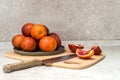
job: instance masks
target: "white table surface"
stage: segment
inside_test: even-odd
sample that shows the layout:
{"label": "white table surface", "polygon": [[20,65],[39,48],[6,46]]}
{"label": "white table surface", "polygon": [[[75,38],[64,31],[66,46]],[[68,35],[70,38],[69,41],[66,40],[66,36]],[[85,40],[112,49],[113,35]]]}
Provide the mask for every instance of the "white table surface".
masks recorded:
{"label": "white table surface", "polygon": [[63,41],[63,44],[66,48],[67,46],[67,44],[72,42],[73,43],[81,43],[88,47],[85,48],[89,48],[92,44],[96,44],[101,46],[103,52],[106,56],[103,60],[96,64],[86,69],[79,70],[67,69],[55,67],[51,67],[43,66],[33,67],[28,69],[16,71],[11,73],[4,73],[3,70],[3,65],[10,63],[18,62],[19,61],[15,60],[4,57],[4,53],[8,51],[12,50],[13,47],[12,46],[10,42],[0,42],[0,74],[0,80],[120,80],[120,48],[120,41],[80,41]]}

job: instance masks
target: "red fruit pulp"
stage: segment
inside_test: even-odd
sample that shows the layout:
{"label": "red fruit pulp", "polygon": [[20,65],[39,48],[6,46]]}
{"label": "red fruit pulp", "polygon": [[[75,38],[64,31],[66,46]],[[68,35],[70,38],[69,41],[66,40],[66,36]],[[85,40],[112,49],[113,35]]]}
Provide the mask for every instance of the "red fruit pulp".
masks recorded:
{"label": "red fruit pulp", "polygon": [[78,52],[80,55],[84,55],[89,54],[90,50],[85,50],[79,49]]}

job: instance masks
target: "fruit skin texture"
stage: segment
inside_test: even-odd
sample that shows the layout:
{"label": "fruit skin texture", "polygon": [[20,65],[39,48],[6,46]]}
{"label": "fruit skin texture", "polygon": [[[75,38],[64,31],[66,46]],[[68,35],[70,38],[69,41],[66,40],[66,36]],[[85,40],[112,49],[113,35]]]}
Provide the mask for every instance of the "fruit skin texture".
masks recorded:
{"label": "fruit skin texture", "polygon": [[54,38],[53,38],[49,36],[47,36],[43,37],[41,40],[40,38],[39,45],[40,50],[48,52],[54,51],[56,49],[57,45],[57,44]]}
{"label": "fruit skin texture", "polygon": [[21,42],[25,37],[25,36],[21,34],[16,34],[18,35],[13,36],[12,41],[12,45],[17,49],[21,49],[20,42],[21,44]]}
{"label": "fruit skin texture", "polygon": [[43,37],[47,35],[48,33],[46,32],[48,32],[44,25],[40,24],[35,24],[31,30],[31,35],[34,39],[39,40]]}
{"label": "fruit skin texture", "polygon": [[76,55],[80,58],[84,59],[88,59],[92,57],[94,54],[94,50],[87,50],[77,49],[76,51]]}
{"label": "fruit skin texture", "polygon": [[21,45],[21,48],[25,51],[30,51],[30,52],[35,50],[36,48],[36,42],[33,38],[29,37],[27,37],[23,39],[20,45]]}
{"label": "fruit skin texture", "polygon": [[84,45],[80,44],[68,44],[68,46],[71,51],[71,52],[75,53],[77,49],[83,49],[84,47]]}
{"label": "fruit skin texture", "polygon": [[27,23],[24,25],[23,26],[21,30],[23,35],[28,37],[31,36],[31,30],[34,25],[33,23]]}
{"label": "fruit skin texture", "polygon": [[61,46],[61,40],[58,34],[56,33],[50,33],[49,35],[55,39],[57,43],[57,48]]}
{"label": "fruit skin texture", "polygon": [[97,46],[93,46],[92,45],[91,50],[94,50],[95,53],[93,54],[98,55],[99,55],[103,52],[102,51],[99,46],[95,45]]}

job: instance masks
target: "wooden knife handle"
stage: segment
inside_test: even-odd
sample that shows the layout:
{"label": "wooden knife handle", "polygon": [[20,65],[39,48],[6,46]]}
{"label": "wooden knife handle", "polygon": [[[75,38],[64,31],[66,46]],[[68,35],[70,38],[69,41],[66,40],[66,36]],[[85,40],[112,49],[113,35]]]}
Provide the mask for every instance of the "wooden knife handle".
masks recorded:
{"label": "wooden knife handle", "polygon": [[37,60],[35,59],[33,60],[23,61],[11,64],[4,65],[3,67],[3,71],[6,73],[10,73],[10,72],[19,70],[28,68],[36,66],[38,66],[42,65],[42,61],[41,60]]}

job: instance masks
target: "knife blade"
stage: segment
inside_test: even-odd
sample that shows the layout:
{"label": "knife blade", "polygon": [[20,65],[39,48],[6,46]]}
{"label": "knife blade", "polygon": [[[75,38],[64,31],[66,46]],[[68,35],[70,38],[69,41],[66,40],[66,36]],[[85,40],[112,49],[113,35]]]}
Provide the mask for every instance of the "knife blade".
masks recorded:
{"label": "knife blade", "polygon": [[23,61],[15,63],[3,65],[3,70],[5,73],[9,73],[15,71],[24,69],[33,67],[43,65],[48,65],[49,66],[53,63],[62,61],[76,57],[76,55],[74,54],[70,54],[68,55],[60,56],[56,57],[43,60],[34,59],[32,60]]}

